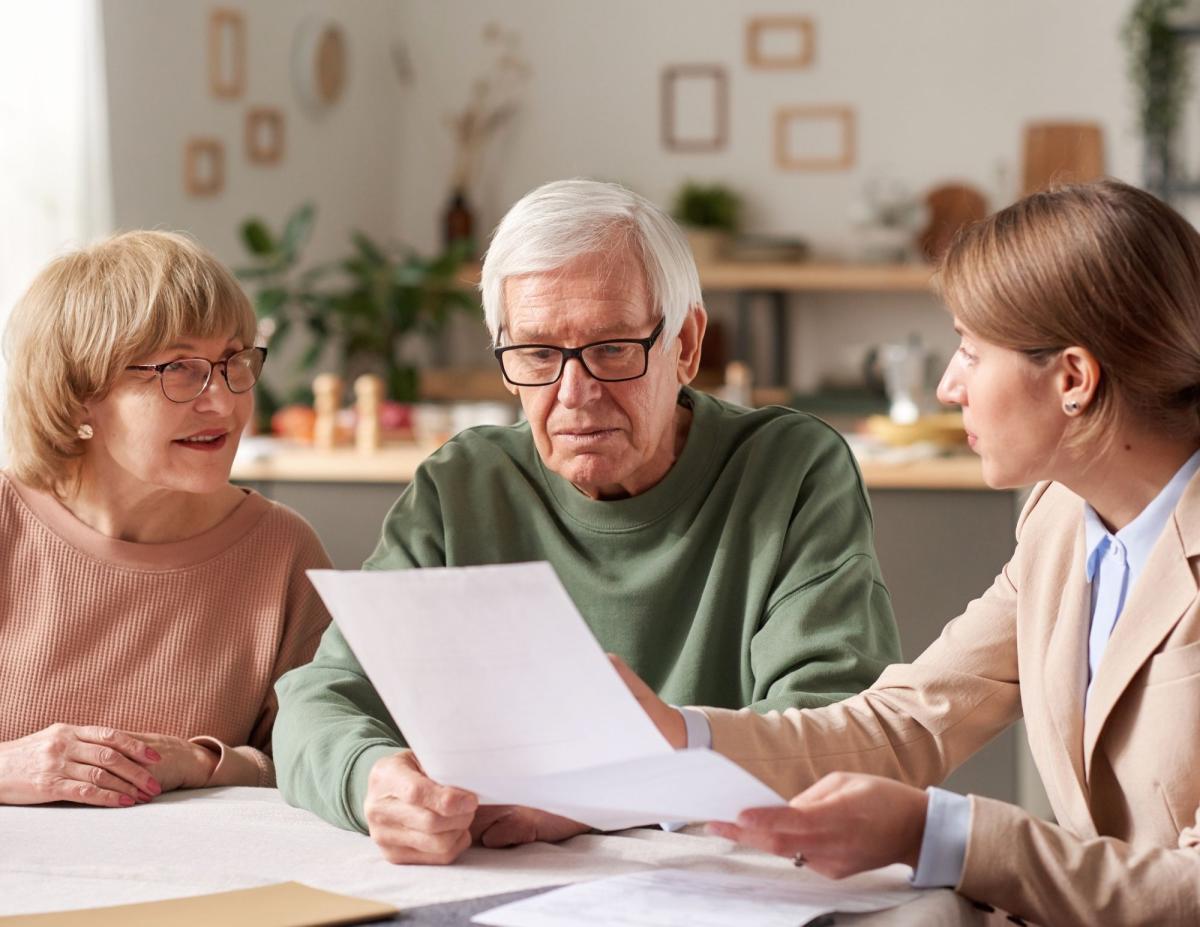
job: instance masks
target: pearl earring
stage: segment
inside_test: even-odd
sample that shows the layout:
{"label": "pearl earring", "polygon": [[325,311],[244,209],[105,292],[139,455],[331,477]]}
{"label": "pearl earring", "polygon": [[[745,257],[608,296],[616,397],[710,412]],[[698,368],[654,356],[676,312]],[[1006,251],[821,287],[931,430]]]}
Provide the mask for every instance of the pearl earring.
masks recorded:
{"label": "pearl earring", "polygon": [[77,437],[82,440],[89,440],[93,438],[94,432],[93,428],[90,424],[81,424],[77,430]]}
{"label": "pearl earring", "polygon": [[1072,400],[1065,403],[1063,407],[1064,411],[1069,415],[1073,415],[1079,412],[1080,406],[1077,401]]}

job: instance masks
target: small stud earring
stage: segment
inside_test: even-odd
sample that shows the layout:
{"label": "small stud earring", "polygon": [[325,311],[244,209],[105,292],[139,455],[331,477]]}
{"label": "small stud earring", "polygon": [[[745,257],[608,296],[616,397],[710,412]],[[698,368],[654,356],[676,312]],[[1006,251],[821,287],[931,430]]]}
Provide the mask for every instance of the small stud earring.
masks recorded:
{"label": "small stud earring", "polygon": [[1077,401],[1072,400],[1064,403],[1063,410],[1069,415],[1073,415],[1079,412],[1080,406]]}
{"label": "small stud earring", "polygon": [[77,430],[77,437],[82,440],[89,440],[93,438],[94,432],[93,428],[90,424],[81,424]]}

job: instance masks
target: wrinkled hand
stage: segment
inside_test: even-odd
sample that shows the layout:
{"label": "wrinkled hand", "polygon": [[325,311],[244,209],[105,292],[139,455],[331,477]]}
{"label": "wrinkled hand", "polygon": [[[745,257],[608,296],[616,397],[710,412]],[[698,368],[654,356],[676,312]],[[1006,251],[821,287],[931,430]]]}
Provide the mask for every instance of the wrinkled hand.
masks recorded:
{"label": "wrinkled hand", "polygon": [[661,700],[655,692],[628,667],[620,657],[610,653],[609,659],[633,695],[667,741],[676,749],[684,749],[687,745],[687,734],[685,721],[681,712]]}
{"label": "wrinkled hand", "polygon": [[470,791],[438,784],[426,776],[410,750],[377,760],[371,770],[364,809],[370,835],[388,861],[398,864],[423,864],[444,865],[453,862],[471,843],[470,827],[478,807],[477,797]]}
{"label": "wrinkled hand", "polygon": [[137,733],[132,734],[162,758],[148,767],[154,774],[163,792],[179,789],[202,788],[207,785],[219,759],[217,754],[203,746],[176,737],[153,733]]}
{"label": "wrinkled hand", "polygon": [[807,866],[821,874],[836,879],[899,862],[916,867],[924,832],[928,798],[924,791],[892,780],[865,774],[836,773],[827,775],[783,807],[749,809],[740,814],[736,824],[716,823],[708,825],[709,832],[751,847],[790,858],[802,852]]}
{"label": "wrinkled hand", "polygon": [[550,842],[559,842],[588,831],[588,825],[563,817],[528,807],[507,805],[481,805],[470,827],[471,836],[474,841],[488,848],[501,848],[541,841]]}
{"label": "wrinkled hand", "polygon": [[141,737],[105,727],[55,724],[18,740],[0,743],[0,804],[24,805],[61,801],[108,807],[126,807],[149,800],[165,789],[150,771],[163,757]]}

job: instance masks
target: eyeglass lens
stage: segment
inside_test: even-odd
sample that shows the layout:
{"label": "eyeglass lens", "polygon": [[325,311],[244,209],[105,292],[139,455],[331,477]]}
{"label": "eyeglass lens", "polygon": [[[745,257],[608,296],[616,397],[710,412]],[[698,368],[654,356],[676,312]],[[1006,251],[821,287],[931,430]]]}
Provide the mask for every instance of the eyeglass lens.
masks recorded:
{"label": "eyeglass lens", "polygon": [[196,358],[183,359],[167,365],[161,372],[162,387],[167,399],[178,402],[187,402],[199,396],[208,385],[214,366],[221,366],[228,389],[234,393],[243,393],[251,389],[258,380],[263,364],[263,356],[260,350],[252,348],[237,353],[215,365],[206,359]]}
{"label": "eyeglass lens", "polygon": [[[639,377],[644,374],[647,359],[644,345],[637,343],[610,342],[593,345],[583,349],[581,358],[592,377],[603,380],[621,380]],[[507,351],[501,356],[505,374],[515,382],[531,385],[550,384],[559,378],[564,361],[563,353],[554,348],[530,346]]]}

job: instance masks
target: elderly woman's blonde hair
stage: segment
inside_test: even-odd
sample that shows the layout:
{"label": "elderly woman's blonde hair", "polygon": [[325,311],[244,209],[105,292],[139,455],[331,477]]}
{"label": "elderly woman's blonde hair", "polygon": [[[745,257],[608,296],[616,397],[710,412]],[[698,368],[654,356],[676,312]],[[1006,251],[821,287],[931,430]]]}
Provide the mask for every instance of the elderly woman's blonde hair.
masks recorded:
{"label": "elderly woman's blonde hair", "polygon": [[105,396],[128,366],[178,340],[233,336],[250,346],[257,326],[252,306],[233,276],[215,257],[186,235],[155,231],[136,231],[116,235],[97,245],[59,257],[41,271],[15,307],[3,336],[8,378],[4,419],[11,473],[20,483],[62,495],[75,479],[84,444],[77,433],[85,415],[85,403]]}
{"label": "elderly woman's blonde hair", "polygon": [[1028,197],[965,230],[946,253],[938,276],[945,303],[966,329],[989,342],[1025,353],[1035,364],[1045,364],[1064,348],[1077,345],[1091,352],[1101,368],[1100,384],[1072,439],[1077,445],[1113,436],[1116,424],[1127,416],[1162,433],[1185,438],[1200,436],[1200,233],[1179,214],[1151,194],[1113,179],[1061,186]]}

